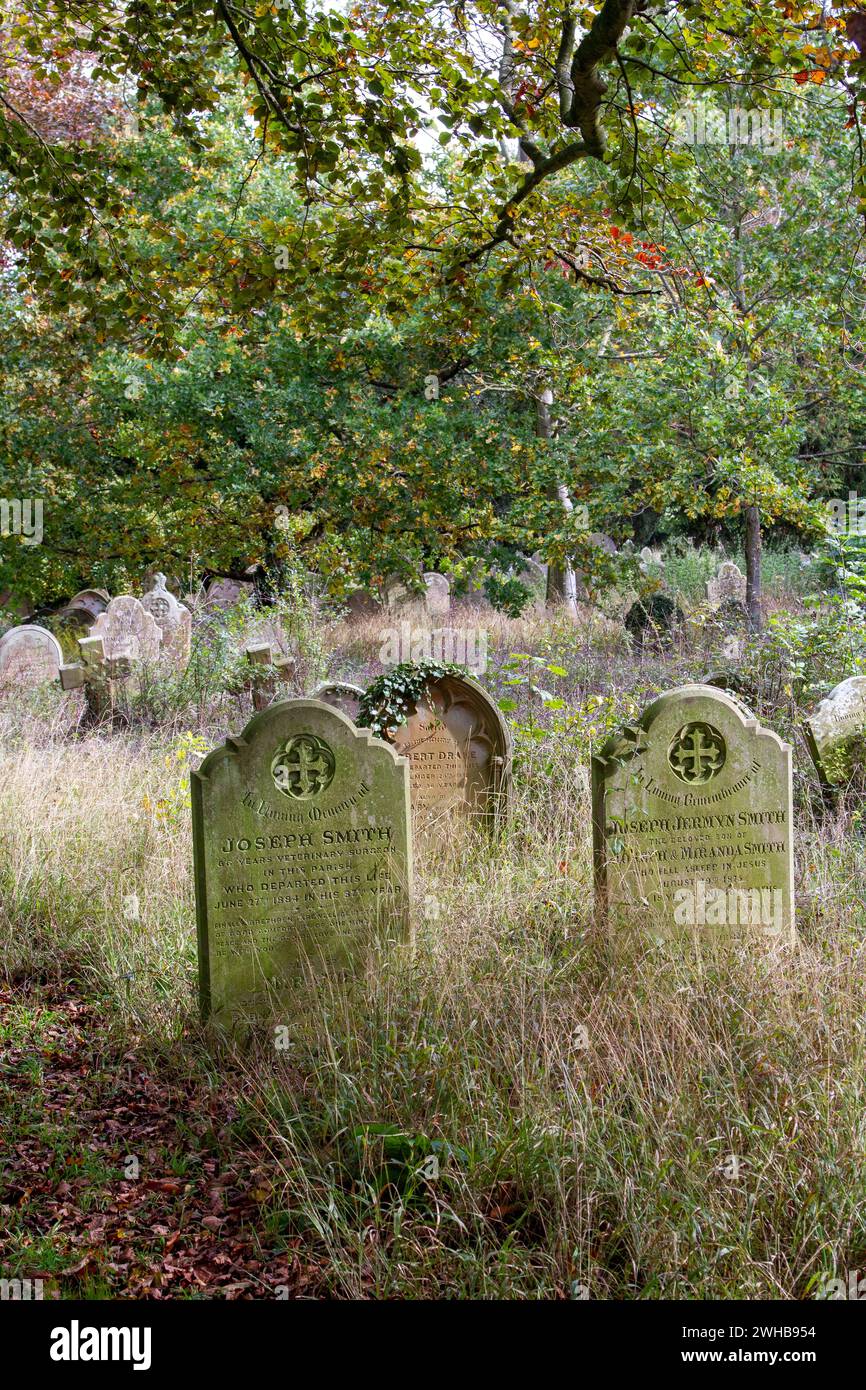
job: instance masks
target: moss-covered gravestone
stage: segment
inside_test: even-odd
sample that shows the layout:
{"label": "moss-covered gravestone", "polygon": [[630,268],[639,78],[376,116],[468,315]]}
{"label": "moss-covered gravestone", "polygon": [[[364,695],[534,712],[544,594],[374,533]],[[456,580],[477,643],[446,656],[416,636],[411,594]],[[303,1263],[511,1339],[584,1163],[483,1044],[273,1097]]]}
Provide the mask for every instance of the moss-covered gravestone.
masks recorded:
{"label": "moss-covered gravestone", "polygon": [[241,735],[211,753],[191,778],[201,1006],[219,1024],[270,1012],[284,987],[307,967],[317,971],[353,971],[362,964],[374,937],[408,940],[411,872],[408,765],[391,747],[320,701],[299,699],[278,702],[252,718]]}
{"label": "moss-covered gravestone", "polygon": [[593,827],[596,892],[602,912],[660,932],[686,927],[702,933],[714,929],[759,932],[774,940],[794,939],[791,749],[773,732],[761,727],[739,700],[712,686],[691,685],[665,693],[649,706],[639,721],[611,738],[593,760]]}
{"label": "moss-covered gravestone", "polygon": [[820,702],[805,725],[805,733],[812,757],[822,781],[828,786],[843,786],[853,783],[861,789],[866,778],[866,677],[859,676],[847,679],[835,687],[825,699]]}

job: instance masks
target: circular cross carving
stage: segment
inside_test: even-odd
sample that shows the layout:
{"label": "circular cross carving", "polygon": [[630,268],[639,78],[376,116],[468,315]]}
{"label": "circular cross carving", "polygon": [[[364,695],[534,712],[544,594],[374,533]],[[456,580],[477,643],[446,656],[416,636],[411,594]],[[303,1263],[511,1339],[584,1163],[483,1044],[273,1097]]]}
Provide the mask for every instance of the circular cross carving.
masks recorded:
{"label": "circular cross carving", "polygon": [[726,748],[724,739],[717,729],[705,722],[693,722],[682,727],[673,739],[668,752],[668,761],[675,774],[683,781],[691,785],[699,785],[709,782],[722,768],[726,760]]}
{"label": "circular cross carving", "polygon": [[332,750],[324,740],[312,734],[303,734],[292,738],[280,746],[271,763],[271,771],[275,785],[280,792],[295,799],[304,800],[313,799],[326,790],[333,780],[335,768],[335,759]]}

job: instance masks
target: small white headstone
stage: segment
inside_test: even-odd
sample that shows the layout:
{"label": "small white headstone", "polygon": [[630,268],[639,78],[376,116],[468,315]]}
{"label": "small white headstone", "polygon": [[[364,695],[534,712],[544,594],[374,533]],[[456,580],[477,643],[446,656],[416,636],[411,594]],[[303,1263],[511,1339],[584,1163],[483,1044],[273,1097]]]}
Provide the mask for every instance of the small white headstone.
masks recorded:
{"label": "small white headstone", "polygon": [[728,602],[745,605],[747,585],[746,577],[734,562],[725,561],[720,567],[715,577],[708,581],[706,586],[708,603],[715,610]]}
{"label": "small white headstone", "polygon": [[0,687],[9,688],[32,687],[47,681],[56,680],[63,657],[60,643],[50,631],[38,625],[25,624],[11,629],[0,640]]}
{"label": "small white headstone", "polygon": [[90,638],[102,638],[105,660],[125,657],[134,662],[150,663],[159,660],[162,638],[162,633],[154,617],[146,610],[138,599],[131,595],[121,595],[112,599],[91,629]]}
{"label": "small white headstone", "polygon": [[188,608],[183,604],[167,589],[165,575],[157,572],[150,591],[143,596],[140,604],[155,620],[162,634],[161,655],[163,659],[169,661],[179,669],[185,669],[189,661],[191,648],[192,616]]}

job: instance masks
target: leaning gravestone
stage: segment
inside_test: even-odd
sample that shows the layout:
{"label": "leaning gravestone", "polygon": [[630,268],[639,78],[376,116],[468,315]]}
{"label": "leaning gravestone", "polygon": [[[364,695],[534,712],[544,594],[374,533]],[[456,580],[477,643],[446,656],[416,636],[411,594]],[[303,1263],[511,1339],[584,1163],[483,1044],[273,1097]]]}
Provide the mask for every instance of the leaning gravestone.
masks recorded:
{"label": "leaning gravestone", "polygon": [[510,731],[500,711],[482,686],[468,677],[449,674],[430,680],[426,695],[418,698],[406,721],[389,735],[394,747],[409,760],[412,808],[421,821],[444,827],[454,818],[479,817],[493,824],[506,815],[510,784],[512,751]]}
{"label": "leaning gravestone", "polygon": [[821,701],[805,724],[805,733],[810,752],[822,781],[828,786],[841,786],[854,782],[862,782],[866,763],[866,677],[850,677],[838,685]]}
{"label": "leaning gravestone", "polygon": [[613,909],[618,916],[661,932],[682,926],[760,929],[774,939],[794,940],[791,749],[773,732],[761,727],[739,700],[716,688],[694,684],[665,693],[649,706],[638,723],[614,735],[592,761],[594,862],[597,898],[603,915]]}
{"label": "leaning gravestone", "polygon": [[154,577],[152,588],[141,598],[141,605],[155,620],[161,632],[160,657],[180,670],[185,670],[189,662],[191,650],[192,618],[190,610],[167,589],[165,574],[157,573]]}
{"label": "leaning gravestone", "polygon": [[272,705],[249,722],[242,734],[211,753],[191,779],[201,1007],[220,1024],[269,1012],[286,986],[309,966],[318,971],[358,969],[375,935],[408,940],[411,851],[408,766],[387,743],[356,727],[341,713],[315,700],[289,700]]}
{"label": "leaning gravestone", "polygon": [[56,680],[63,660],[61,645],[52,633],[39,625],[23,624],[8,631],[0,640],[0,688],[12,688],[19,689],[37,686],[43,682]]}
{"label": "leaning gravestone", "polygon": [[90,639],[102,638],[104,656],[107,661],[123,657],[134,663],[154,664],[159,658],[162,639],[162,633],[153,615],[146,610],[138,599],[130,595],[121,595],[112,599],[90,630]]}
{"label": "leaning gravestone", "polygon": [[360,711],[360,704],[365,692],[361,687],[350,683],[340,682],[325,682],[318,686],[311,697],[339,710],[354,722],[357,718]]}

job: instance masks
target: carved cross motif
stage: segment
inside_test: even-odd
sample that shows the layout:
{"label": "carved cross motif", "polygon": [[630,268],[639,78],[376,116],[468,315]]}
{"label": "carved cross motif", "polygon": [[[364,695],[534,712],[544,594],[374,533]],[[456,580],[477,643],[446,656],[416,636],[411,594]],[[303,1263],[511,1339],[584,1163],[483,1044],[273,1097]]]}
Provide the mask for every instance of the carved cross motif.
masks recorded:
{"label": "carved cross motif", "polygon": [[309,799],[317,795],[329,786],[334,774],[335,762],[332,751],[324,741],[311,734],[302,735],[290,740],[272,761],[272,774],[278,790],[298,799]]}
{"label": "carved cross motif", "polygon": [[719,733],[708,725],[692,724],[681,730],[670,750],[669,760],[673,769],[682,780],[691,783],[702,783],[710,780],[724,765],[725,757],[724,743]]}

